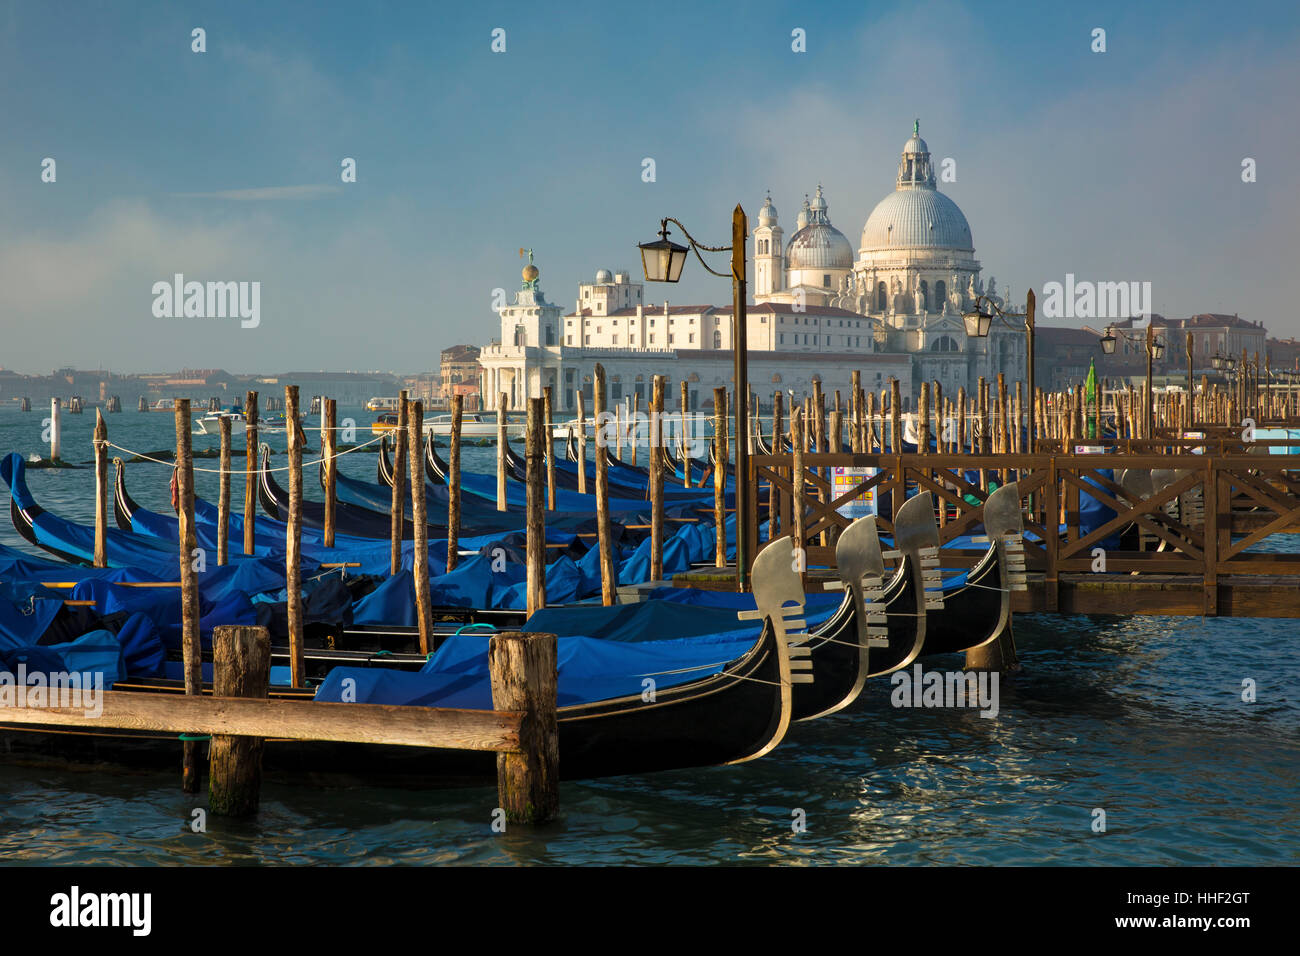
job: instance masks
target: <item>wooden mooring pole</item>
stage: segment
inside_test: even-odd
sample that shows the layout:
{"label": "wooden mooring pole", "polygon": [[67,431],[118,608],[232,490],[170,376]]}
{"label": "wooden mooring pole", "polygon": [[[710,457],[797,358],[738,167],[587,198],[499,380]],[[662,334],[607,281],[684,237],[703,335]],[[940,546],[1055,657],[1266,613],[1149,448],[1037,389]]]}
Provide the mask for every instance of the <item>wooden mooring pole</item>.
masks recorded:
{"label": "wooden mooring pole", "polygon": [[[402,542],[404,534],[406,491],[407,481],[406,477],[407,429],[407,392],[404,388],[399,394],[398,426],[395,432],[391,432],[394,446],[393,469],[393,481],[390,511],[390,576],[398,574],[402,567]],[[416,489],[412,487],[412,498]]]}
{"label": "wooden mooring pole", "polygon": [[506,632],[490,637],[488,650],[494,710],[522,713],[518,751],[497,753],[498,799],[508,823],[539,824],[553,819],[558,812],[559,749],[556,704],[557,679],[556,634]]}
{"label": "wooden mooring pole", "polygon": [[715,550],[715,566],[726,567],[726,520],[725,491],[727,464],[729,457],[727,442],[727,391],[725,387],[716,387],[714,391],[714,446],[715,452],[714,475],[714,486]]}
{"label": "wooden mooring pole", "polygon": [[96,408],[96,423],[93,435],[94,456],[96,478],[94,568],[107,568],[106,546],[108,503],[108,478],[107,427],[100,410]]}
{"label": "wooden mooring pole", "polygon": [[407,413],[409,444],[413,451],[410,457],[410,477],[412,490],[413,556],[413,582],[415,593],[420,640],[420,653],[427,656],[433,649],[433,628],[428,550],[427,498],[423,492],[424,478],[422,449],[423,423],[423,403],[419,400],[408,401]]}
{"label": "wooden mooring pole", "polygon": [[584,395],[580,386],[576,394],[577,418],[577,428],[578,432],[576,440],[578,459],[577,466],[578,488],[579,494],[587,494],[585,465],[586,461],[586,440]]}
{"label": "wooden mooring pole", "polygon": [[325,429],[322,439],[322,452],[325,481],[324,496],[323,547],[333,548],[335,539],[336,502],[337,494],[337,408],[335,399],[324,399],[324,409]]}
{"label": "wooden mooring pole", "polygon": [[497,510],[503,512],[508,510],[506,467],[507,429],[506,413],[508,398],[506,392],[502,391],[498,394],[497,413],[497,437],[496,460],[497,492]]}
{"label": "wooden mooring pole", "polygon": [[218,567],[228,564],[231,478],[231,446],[232,426],[229,416],[222,416],[219,420],[220,450],[219,457],[218,498],[217,561]]}
{"label": "wooden mooring pole", "polygon": [[245,450],[246,468],[244,506],[244,555],[253,555],[255,548],[255,529],[257,498],[258,450],[258,391],[247,391],[244,406],[244,413],[246,426],[245,439]]}
{"label": "wooden mooring pole", "polygon": [[662,423],[665,403],[666,378],[656,374],[653,378],[651,416],[651,435],[649,463],[649,493],[651,513],[650,581],[661,581],[663,576],[664,518],[664,460],[662,447],[663,435]]}
{"label": "wooden mooring pole", "polygon": [[556,493],[553,420],[552,387],[548,385],[544,389],[545,427],[544,449],[546,461],[547,500],[547,510],[555,511],[556,506]]}
{"label": "wooden mooring pole", "polygon": [[[263,738],[225,735],[212,735],[209,747],[209,810],[219,816],[247,816],[256,813],[259,807],[262,766]],[[267,699],[271,655],[269,631],[264,627],[218,625],[213,630],[214,673],[213,692],[215,697]]]}
{"label": "wooden mooring pole", "polygon": [[529,398],[528,403],[528,414],[526,434],[526,536],[527,612],[529,616],[546,605],[546,542],[543,486],[544,464],[543,458],[544,402],[543,398]]}
{"label": "wooden mooring pole", "polygon": [[[596,438],[595,494],[596,498],[598,545],[602,588],[602,605],[607,606],[615,605],[617,582],[612,550],[613,546],[609,507],[608,463],[602,437],[604,430],[598,427]],[[605,408],[606,396],[605,372],[602,364],[596,363],[594,369],[594,403],[598,421]]]}
{"label": "wooden mooring pole", "polygon": [[[199,627],[199,608],[195,561],[197,548],[194,515],[194,502],[190,399],[176,399],[175,413],[177,490],[178,494],[178,536],[182,615],[182,647],[184,686],[186,695],[201,695],[201,653]],[[186,738],[183,742],[183,792],[197,794],[199,787],[199,770],[197,741]]]}
{"label": "wooden mooring pole", "polygon": [[289,635],[291,682],[294,687],[306,687],[303,649],[303,619],[301,577],[301,551],[303,500],[302,477],[302,448],[304,437],[299,424],[299,386],[285,385],[285,413],[289,476],[289,507],[286,530],[286,580],[287,622]]}
{"label": "wooden mooring pole", "polygon": [[446,568],[448,573],[456,569],[458,562],[461,499],[460,475],[461,469],[461,439],[464,396],[459,394],[452,397],[452,416],[447,480],[448,494],[448,526]]}

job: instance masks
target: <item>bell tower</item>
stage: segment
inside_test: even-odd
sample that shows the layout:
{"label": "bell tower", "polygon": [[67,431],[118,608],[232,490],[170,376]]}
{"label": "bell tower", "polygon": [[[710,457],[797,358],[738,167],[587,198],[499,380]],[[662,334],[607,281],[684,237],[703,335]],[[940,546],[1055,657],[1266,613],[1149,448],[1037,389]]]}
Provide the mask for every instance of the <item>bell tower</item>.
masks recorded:
{"label": "bell tower", "polygon": [[782,254],[783,231],[779,225],[777,213],[769,194],[759,212],[758,225],[754,230],[754,294],[756,301],[762,296],[767,296],[784,290],[784,258]]}

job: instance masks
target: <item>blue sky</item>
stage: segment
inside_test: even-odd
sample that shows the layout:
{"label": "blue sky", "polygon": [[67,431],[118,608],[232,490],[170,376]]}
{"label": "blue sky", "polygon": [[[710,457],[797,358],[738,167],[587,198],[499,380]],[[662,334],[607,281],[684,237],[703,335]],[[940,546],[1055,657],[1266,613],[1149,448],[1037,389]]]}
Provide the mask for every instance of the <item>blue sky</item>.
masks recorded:
{"label": "blue sky", "polygon": [[[754,217],[769,187],[788,233],[803,195],[823,183],[833,220],[856,249],[865,217],[892,188],[898,155],[916,117],[936,159],[954,158],[958,180],[941,186],[965,211],[985,273],[1016,294],[1073,273],[1080,279],[1152,281],[1155,310],[1173,316],[1220,310],[1264,321],[1275,334],[1299,336],[1300,141],[1294,92],[1300,89],[1300,17],[1294,4],[1172,4],[828,3],[486,4],[117,4],[8,2],[0,15],[0,366],[35,373],[63,365],[133,371],[189,366],[251,371],[338,369],[433,370],[440,348],[495,336],[492,289],[518,287],[520,245],[534,247],[546,294],[571,310],[578,285],[600,268],[636,267],[635,243],[652,237],[662,215],[681,217],[703,243],[726,244],[730,208],[739,201]],[[244,330],[233,320],[154,318],[151,285],[180,271],[189,279],[261,281],[261,326]],[[729,287],[691,263],[681,285],[647,287],[650,302],[729,302]],[[356,158],[358,182],[340,183],[342,158]],[[1258,182],[1241,182],[1242,158],[1257,160]],[[192,53],[190,30],[206,29],[207,53]],[[57,160],[57,182],[41,183],[42,158]],[[1106,29],[1107,52],[1090,52],[1093,28]],[[791,52],[793,28],[807,31],[807,53]],[[506,53],[491,52],[491,30],[506,29]],[[656,182],[641,181],[642,158],[656,159]]]}

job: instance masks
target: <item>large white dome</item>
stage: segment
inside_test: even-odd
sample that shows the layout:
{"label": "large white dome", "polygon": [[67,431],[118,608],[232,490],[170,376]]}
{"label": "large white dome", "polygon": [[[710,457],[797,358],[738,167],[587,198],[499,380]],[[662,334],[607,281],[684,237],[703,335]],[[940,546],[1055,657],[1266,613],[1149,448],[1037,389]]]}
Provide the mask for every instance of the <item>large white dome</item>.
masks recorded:
{"label": "large white dome", "polygon": [[965,216],[954,202],[936,189],[923,186],[909,186],[898,189],[878,203],[865,224],[862,235],[861,252],[895,248],[942,248],[973,252],[973,239]]}

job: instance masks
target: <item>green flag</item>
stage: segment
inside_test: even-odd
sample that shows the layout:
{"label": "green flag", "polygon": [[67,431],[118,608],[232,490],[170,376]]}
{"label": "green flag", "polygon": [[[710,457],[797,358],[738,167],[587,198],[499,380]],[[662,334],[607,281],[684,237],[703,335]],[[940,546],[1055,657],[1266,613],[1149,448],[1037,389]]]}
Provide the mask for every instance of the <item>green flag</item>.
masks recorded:
{"label": "green flag", "polygon": [[1084,394],[1087,411],[1087,436],[1095,440],[1098,436],[1098,425],[1096,411],[1098,387],[1095,365],[1095,358],[1090,363],[1090,367],[1085,381]]}

